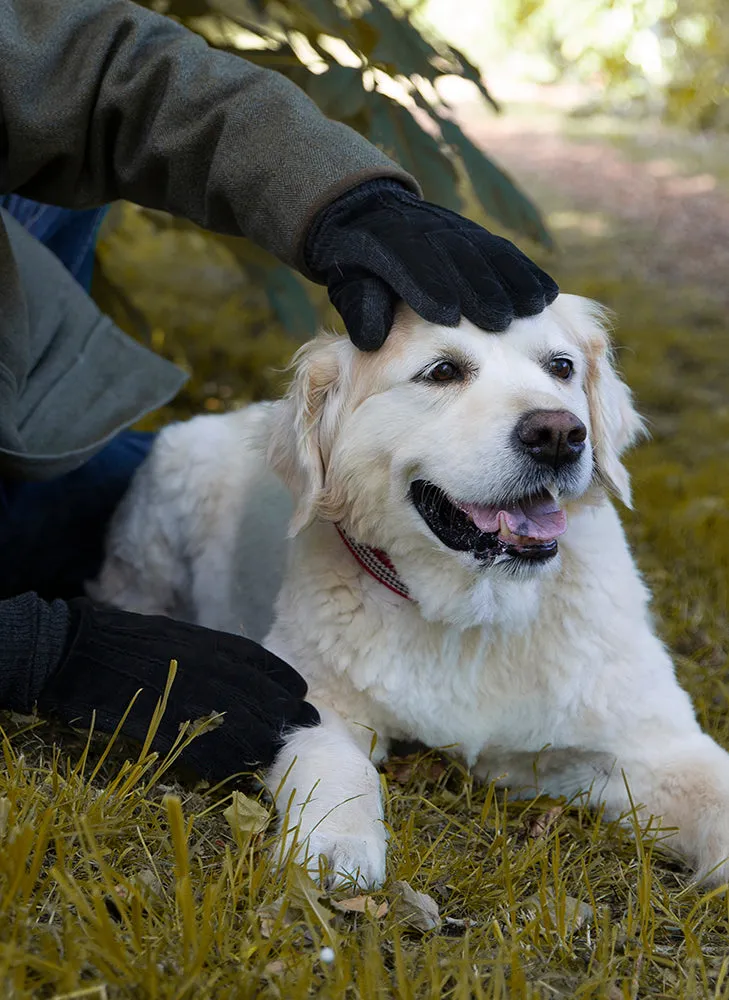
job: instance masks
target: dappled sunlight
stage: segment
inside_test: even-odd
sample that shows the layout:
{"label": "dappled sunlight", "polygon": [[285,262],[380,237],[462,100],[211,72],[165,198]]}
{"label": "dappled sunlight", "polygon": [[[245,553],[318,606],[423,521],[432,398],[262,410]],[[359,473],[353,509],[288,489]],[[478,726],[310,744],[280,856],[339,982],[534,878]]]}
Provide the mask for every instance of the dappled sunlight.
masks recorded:
{"label": "dappled sunlight", "polygon": [[548,216],[548,224],[558,233],[566,229],[577,230],[586,237],[596,238],[606,236],[610,228],[609,220],[604,216],[594,213],[572,211],[553,211]]}

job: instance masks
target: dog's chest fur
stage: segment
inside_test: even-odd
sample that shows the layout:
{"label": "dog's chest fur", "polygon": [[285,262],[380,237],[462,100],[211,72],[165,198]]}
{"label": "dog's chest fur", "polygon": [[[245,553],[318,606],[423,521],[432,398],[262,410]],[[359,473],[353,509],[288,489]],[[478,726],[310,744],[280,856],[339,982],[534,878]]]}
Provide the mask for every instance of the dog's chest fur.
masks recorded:
{"label": "dog's chest fur", "polygon": [[[567,545],[560,570],[538,582],[536,599],[511,610],[509,628],[498,623],[465,629],[423,620],[416,603],[397,597],[361,571],[330,525],[316,524],[294,543],[288,573],[278,600],[277,620],[265,644],[297,667],[306,676],[314,703],[328,705],[350,721],[372,729],[385,745],[390,739],[416,739],[430,746],[453,746],[471,765],[486,749],[539,751],[546,745],[568,746],[581,737],[590,718],[589,704],[600,696],[601,668],[594,655],[597,648],[613,662],[620,657],[621,635],[606,621],[605,610],[614,604],[615,621],[645,619],[645,594],[634,571],[629,587],[617,567],[629,557],[615,511],[609,505],[576,518],[571,530],[575,549],[607,544],[616,579],[622,578],[621,589],[611,587],[609,570],[599,595],[588,594],[583,576],[590,561],[588,551],[579,559]],[[603,637],[594,636],[594,617],[606,623]],[[601,603],[601,616],[593,616],[595,596]],[[371,743],[371,734],[363,732],[362,742]]]}

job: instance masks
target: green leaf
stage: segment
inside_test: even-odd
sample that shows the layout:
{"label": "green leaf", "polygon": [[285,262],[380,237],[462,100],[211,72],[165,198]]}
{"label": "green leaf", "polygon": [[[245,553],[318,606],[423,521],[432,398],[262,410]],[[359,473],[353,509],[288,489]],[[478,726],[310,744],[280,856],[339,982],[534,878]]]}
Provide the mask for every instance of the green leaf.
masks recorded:
{"label": "green leaf", "polygon": [[263,288],[271,308],[286,333],[296,339],[303,340],[313,335],[317,328],[317,313],[301,283],[292,270],[282,264],[264,274]]}
{"label": "green leaf", "polygon": [[308,30],[314,29],[320,33],[325,33],[339,38],[349,30],[349,22],[342,16],[333,0],[288,0],[283,6],[288,13],[292,26],[308,35]]}
{"label": "green leaf", "polygon": [[511,178],[482,153],[454,122],[441,118],[440,125],[444,139],[460,156],[475,194],[486,212],[494,219],[514,232],[527,237],[549,248],[553,248],[553,241],[539,211],[526,194],[522,192]]}
{"label": "green leaf", "polygon": [[423,130],[407,109],[381,94],[375,92],[370,95],[371,116],[368,138],[409,172],[420,182],[426,198],[457,211],[462,207],[457,188],[457,175],[452,163],[443,152],[437,140]]}
{"label": "green leaf", "polygon": [[451,51],[456,58],[460,68],[459,75],[475,84],[485,99],[498,114],[501,110],[501,107],[489,91],[484,82],[480,70],[458,49],[451,47]]}
{"label": "green leaf", "polygon": [[360,17],[350,23],[353,30],[353,36],[352,47],[364,55],[367,59],[371,59],[374,50],[380,37],[380,33],[371,23]]}
{"label": "green leaf", "polygon": [[362,110],[369,95],[364,89],[361,72],[355,69],[333,64],[326,73],[316,75],[312,74],[306,89],[308,94],[328,117],[338,120],[351,119]]}
{"label": "green leaf", "polygon": [[419,75],[431,81],[441,75],[432,63],[440,54],[431,46],[406,17],[397,17],[379,0],[371,0],[371,9],[363,15],[362,20],[377,32],[378,40],[371,53],[371,61],[385,67],[390,73],[408,76]]}

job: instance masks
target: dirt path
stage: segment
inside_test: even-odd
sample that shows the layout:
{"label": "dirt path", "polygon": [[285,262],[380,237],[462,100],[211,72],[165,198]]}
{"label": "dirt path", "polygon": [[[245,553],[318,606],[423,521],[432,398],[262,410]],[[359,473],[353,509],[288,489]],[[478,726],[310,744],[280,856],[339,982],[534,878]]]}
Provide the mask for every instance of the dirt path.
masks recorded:
{"label": "dirt path", "polygon": [[714,173],[705,168],[708,141],[686,136],[683,141],[660,129],[643,136],[633,136],[631,157],[603,137],[570,138],[552,116],[541,122],[506,114],[499,118],[471,107],[463,110],[462,121],[472,137],[506,167],[535,198],[550,217],[560,243],[566,250],[584,239],[619,240],[620,248],[614,252],[616,272],[673,289],[690,284],[714,303],[729,304],[729,197]]}

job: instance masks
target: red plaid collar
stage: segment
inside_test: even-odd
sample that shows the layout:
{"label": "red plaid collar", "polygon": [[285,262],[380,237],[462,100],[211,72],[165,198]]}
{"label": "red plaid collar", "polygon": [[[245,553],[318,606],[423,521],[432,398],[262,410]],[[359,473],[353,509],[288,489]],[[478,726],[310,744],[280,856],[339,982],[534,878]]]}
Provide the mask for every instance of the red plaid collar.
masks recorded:
{"label": "red plaid collar", "polygon": [[391,591],[399,596],[408,600],[413,600],[406,585],[400,578],[394,565],[384,551],[357,542],[351,538],[341,526],[337,523],[336,528],[342,540],[355,559],[366,572],[381,583]]}

